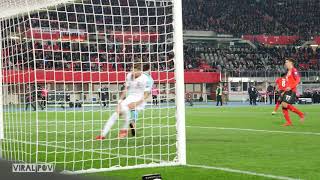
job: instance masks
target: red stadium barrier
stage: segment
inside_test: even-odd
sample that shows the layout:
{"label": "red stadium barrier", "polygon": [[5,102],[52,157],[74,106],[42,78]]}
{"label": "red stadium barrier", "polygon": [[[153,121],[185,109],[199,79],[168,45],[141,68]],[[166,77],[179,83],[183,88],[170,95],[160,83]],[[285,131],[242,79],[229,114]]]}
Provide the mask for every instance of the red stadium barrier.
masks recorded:
{"label": "red stadium barrier", "polygon": [[58,39],[65,40],[79,41],[83,41],[87,40],[87,35],[85,31],[74,29],[65,30],[67,29],[61,29],[41,28],[32,28],[34,29],[30,29],[26,32],[26,36],[29,38],[39,39],[44,40],[60,40]]}
{"label": "red stadium barrier", "polygon": [[[43,82],[51,83],[55,82],[59,83],[85,83],[92,82],[96,83],[103,82],[108,82],[113,83],[120,82],[124,82],[125,78],[126,72],[95,72],[73,71],[64,71],[42,70],[35,70],[25,71],[10,70],[6,71],[3,71],[3,83],[31,83],[36,81],[39,83],[45,83]],[[184,72],[185,79],[185,83],[215,83],[220,82],[220,73],[214,72]],[[155,82],[166,83],[174,83],[174,72],[152,72],[152,76]]]}
{"label": "red stadium barrier", "polygon": [[[26,36],[29,38],[39,39],[44,40],[57,40],[61,39],[62,40],[83,41],[87,40],[87,34],[84,30],[71,29],[65,30],[67,29],[62,29],[40,28],[32,28],[34,29],[30,29],[26,32]],[[157,33],[149,32],[151,33],[145,32],[132,32],[126,31],[124,32],[120,31],[116,31],[114,32],[110,32],[114,37],[116,41],[121,42],[132,42],[130,41],[137,42],[143,41],[148,42],[157,42],[159,36]]]}
{"label": "red stadium barrier", "polygon": [[292,44],[297,41],[300,37],[298,36],[275,36],[269,35],[271,36],[263,35],[244,35],[243,34],[242,39],[248,40],[254,42],[254,41],[258,41],[260,43],[271,45],[285,45]]}
{"label": "red stadium barrier", "polygon": [[130,32],[126,31],[124,32],[118,31],[114,31],[116,32],[113,32],[114,37],[116,41],[121,42],[132,42],[130,41],[137,42],[143,41],[146,42],[157,42],[158,38],[158,35],[159,34],[150,32],[151,33],[143,32]]}

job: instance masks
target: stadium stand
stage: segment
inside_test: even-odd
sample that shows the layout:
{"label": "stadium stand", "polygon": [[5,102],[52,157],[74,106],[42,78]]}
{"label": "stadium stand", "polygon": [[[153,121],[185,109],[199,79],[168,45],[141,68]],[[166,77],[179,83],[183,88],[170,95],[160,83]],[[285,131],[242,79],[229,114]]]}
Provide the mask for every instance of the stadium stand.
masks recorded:
{"label": "stadium stand", "polygon": [[[199,1],[183,0],[184,29],[188,30],[212,30],[218,33],[225,33],[240,37],[246,34],[299,35],[304,38],[309,38],[314,35],[318,35],[320,26],[319,13],[320,4],[313,0],[308,0],[303,2],[291,0],[282,2],[275,0],[268,2],[248,0],[240,1],[233,0],[229,1],[205,0]],[[87,43],[68,41],[61,41],[41,40],[25,43],[21,46],[16,46],[15,41],[5,42],[11,44],[4,54],[18,54],[10,57],[10,61],[6,61],[8,66],[13,66],[17,69],[50,69],[70,71],[112,71],[116,70],[125,71],[129,70],[134,59],[142,57],[143,61],[147,61],[148,58],[159,59],[161,63],[151,65],[151,69],[172,70],[174,65],[172,60],[173,55],[172,48],[161,43],[162,38],[159,34],[159,45],[152,47],[140,45],[123,47],[119,45],[106,42],[99,45]],[[299,70],[320,70],[320,51],[318,47],[315,52],[310,48],[276,47],[265,47],[259,43],[257,49],[249,48],[217,48],[203,43],[193,44],[186,43],[184,47],[185,67],[186,71],[231,71],[236,72],[240,70],[266,70],[283,71],[283,58],[289,56],[297,58]],[[82,26],[81,22],[90,23],[94,17],[87,17],[71,12],[94,11],[77,5],[73,7],[60,7],[69,12],[68,17],[58,13],[54,16],[45,12],[31,15],[31,28],[38,28],[73,28],[83,30],[84,33],[106,33],[111,43],[115,37],[109,34],[109,30],[98,26]],[[151,27],[137,31],[153,32],[157,27],[159,33],[163,27],[156,24],[161,24],[150,17]],[[110,19],[103,19],[104,16],[96,15],[97,22],[108,23]],[[19,26],[22,33],[30,26],[27,21]],[[72,27],[73,23],[62,23],[67,20],[72,22],[77,20],[79,27]],[[158,48],[165,48],[169,49],[166,54],[157,54],[163,51]],[[81,38],[80,34],[70,34],[70,38]],[[35,50],[35,59],[33,59],[31,48]],[[94,9],[99,13],[103,9]],[[151,8],[147,13],[154,13]],[[123,20],[123,25],[130,22]],[[59,26],[57,20],[62,21]],[[150,58],[147,53],[151,52]]]}
{"label": "stadium stand", "polygon": [[284,35],[300,35],[306,38],[315,35],[319,35],[320,23],[319,19],[320,13],[318,10],[320,6],[317,0],[311,0],[301,1],[291,0],[285,1],[273,0],[266,2],[264,1],[248,0],[239,1],[235,0],[222,1],[214,0],[203,0],[201,1],[185,0],[183,2],[184,28],[188,30],[209,30],[221,33],[232,34],[240,37],[244,34],[261,34]]}

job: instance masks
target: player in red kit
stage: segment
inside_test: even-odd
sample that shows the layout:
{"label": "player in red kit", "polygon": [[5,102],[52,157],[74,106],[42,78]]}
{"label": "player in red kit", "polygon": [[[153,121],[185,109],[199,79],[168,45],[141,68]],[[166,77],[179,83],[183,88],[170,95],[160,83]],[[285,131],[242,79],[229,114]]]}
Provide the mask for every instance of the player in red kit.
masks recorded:
{"label": "player in red kit", "polygon": [[281,103],[284,116],[287,122],[283,125],[286,126],[292,126],[292,123],[289,114],[288,110],[289,110],[299,115],[301,122],[305,121],[304,120],[304,113],[303,113],[291,104],[294,104],[296,100],[297,85],[300,83],[300,76],[297,70],[294,66],[294,59],[288,57],[285,61],[285,67],[286,67],[288,71],[286,76],[287,84],[285,90],[282,94],[281,99],[282,103]]}
{"label": "player in red kit", "polygon": [[282,76],[278,78],[277,78],[275,82],[276,82],[278,91],[279,96],[280,95],[278,99],[277,98],[276,102],[277,100],[276,105],[273,112],[272,111],[272,115],[276,114],[277,111],[281,103],[281,94],[285,91],[287,83],[286,76],[286,74],[284,73],[280,75]]}

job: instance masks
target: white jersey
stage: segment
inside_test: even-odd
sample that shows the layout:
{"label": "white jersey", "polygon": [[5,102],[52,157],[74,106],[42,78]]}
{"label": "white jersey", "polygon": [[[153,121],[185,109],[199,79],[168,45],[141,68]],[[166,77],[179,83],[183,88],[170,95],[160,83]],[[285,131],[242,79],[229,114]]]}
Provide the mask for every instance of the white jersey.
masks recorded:
{"label": "white jersey", "polygon": [[129,96],[133,96],[139,99],[143,98],[144,96],[145,89],[148,81],[148,78],[143,72],[138,78],[134,79],[131,72],[127,74],[126,81],[126,85],[128,89],[127,95]]}
{"label": "white jersey", "polygon": [[147,76],[147,81],[145,91],[149,92],[150,94],[154,83],[154,81],[151,75],[147,73],[143,73]]}

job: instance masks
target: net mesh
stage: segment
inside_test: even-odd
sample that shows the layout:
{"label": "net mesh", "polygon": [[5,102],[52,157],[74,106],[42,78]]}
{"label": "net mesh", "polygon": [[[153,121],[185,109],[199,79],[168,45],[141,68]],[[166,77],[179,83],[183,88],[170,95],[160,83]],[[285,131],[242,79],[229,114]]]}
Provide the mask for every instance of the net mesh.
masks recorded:
{"label": "net mesh", "polygon": [[[1,51],[3,118],[4,138],[2,144],[2,158],[10,160],[29,162],[41,162],[54,163],[60,170],[77,171],[92,169],[130,167],[158,164],[176,163],[177,151],[176,109],[175,100],[173,37],[173,3],[169,1],[117,0],[40,1],[11,0],[13,1],[1,1],[0,7],[3,12],[1,22]],[[149,65],[151,69],[144,73],[150,73],[160,93],[154,100],[160,101],[157,105],[152,102],[151,96],[147,99],[148,104],[144,111],[139,112],[136,125],[137,135],[120,140],[117,136],[123,120],[118,120],[104,141],[96,141],[94,136],[99,135],[109,116],[113,113],[127,74],[132,67],[133,63],[138,61]]]}

